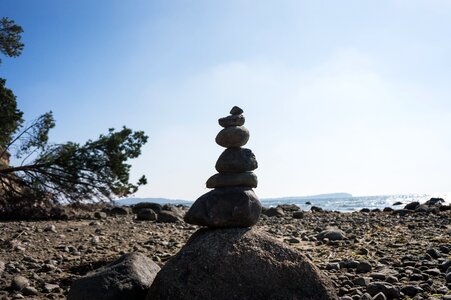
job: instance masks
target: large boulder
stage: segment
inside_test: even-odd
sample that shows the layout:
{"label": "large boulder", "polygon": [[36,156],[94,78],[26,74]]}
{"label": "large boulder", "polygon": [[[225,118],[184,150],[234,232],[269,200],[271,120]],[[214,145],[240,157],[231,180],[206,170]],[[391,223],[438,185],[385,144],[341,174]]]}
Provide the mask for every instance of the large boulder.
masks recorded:
{"label": "large boulder", "polygon": [[224,188],[217,188],[203,195],[195,201],[186,214],[184,218],[185,222],[196,225],[212,227],[249,227],[255,225],[259,218],[261,211],[261,204],[253,190],[245,187],[228,187]]}
{"label": "large boulder", "polygon": [[160,268],[157,264],[143,254],[136,252],[123,255],[117,260],[110,264],[100,268],[74,281],[68,295],[68,300],[84,300],[88,299],[105,300],[136,299],[144,299],[148,290]]}
{"label": "large boulder", "polygon": [[145,202],[141,202],[136,204],[132,206],[132,212],[135,214],[139,212],[142,209],[151,209],[157,213],[162,210],[162,205],[157,203]]}
{"label": "large boulder", "polygon": [[201,229],[194,233],[185,246],[173,257],[168,261],[158,274],[150,289],[146,300],[212,299],[219,300],[242,299],[267,299],[271,300],[294,299],[313,300],[338,299],[331,281],[326,277],[301,253],[276,240],[268,235],[255,229],[237,228],[227,229]]}

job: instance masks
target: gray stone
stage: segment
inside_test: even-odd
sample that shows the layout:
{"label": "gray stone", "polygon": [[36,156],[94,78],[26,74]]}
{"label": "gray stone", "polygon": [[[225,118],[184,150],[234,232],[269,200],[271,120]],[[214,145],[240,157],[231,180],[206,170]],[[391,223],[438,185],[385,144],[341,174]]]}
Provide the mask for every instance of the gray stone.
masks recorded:
{"label": "gray stone", "polygon": [[13,290],[20,291],[26,287],[30,285],[29,280],[26,278],[20,275],[18,275],[14,277],[11,284],[11,287]]}
{"label": "gray stone", "polygon": [[243,113],[243,110],[237,106],[235,106],[231,109],[230,114],[233,115],[239,115]]}
{"label": "gray stone", "polygon": [[387,299],[385,295],[381,292],[380,292],[374,296],[373,299],[374,300],[385,300]]}
{"label": "gray stone", "polygon": [[117,260],[110,264],[100,268],[74,281],[68,295],[68,300],[97,299],[101,300],[138,299],[144,299],[148,290],[160,268],[160,267],[142,253],[135,252],[123,255]]}
{"label": "gray stone", "polygon": [[322,231],[317,235],[317,239],[320,240],[327,238],[328,239],[331,241],[337,240],[341,240],[345,238],[345,233],[339,229],[337,228],[329,228],[327,229]]}
{"label": "gray stone", "polygon": [[258,181],[257,176],[252,172],[243,172],[245,173],[228,174],[224,174],[218,173],[212,176],[207,180],[206,185],[207,188],[232,187],[237,186],[241,186],[254,188],[257,187]]}
{"label": "gray stone", "polygon": [[332,282],[317,269],[309,259],[299,252],[264,233],[254,229],[234,228],[227,229],[202,229],[197,231],[180,251],[167,262],[157,276],[149,291],[147,300],[212,299],[218,300],[243,299],[293,299],[314,300],[337,299]]}
{"label": "gray stone", "polygon": [[203,226],[214,227],[249,227],[255,225],[261,213],[261,204],[253,190],[245,187],[228,187],[226,188],[218,188],[203,195],[195,201],[186,214],[184,218],[187,223]]}
{"label": "gray stone", "polygon": [[285,216],[285,214],[283,210],[279,207],[272,207],[263,211],[262,213],[269,217],[281,217]]}
{"label": "gray stone", "polygon": [[221,130],[217,135],[215,139],[216,143],[221,146],[227,148],[235,148],[243,146],[248,142],[249,138],[249,130],[243,126],[231,126],[233,127],[228,127]]}
{"label": "gray stone", "polygon": [[163,210],[158,214],[157,222],[164,223],[175,223],[183,220],[183,212],[179,211],[175,211]]}
{"label": "gray stone", "polygon": [[216,170],[220,173],[239,173],[251,171],[255,170],[258,166],[258,164],[255,156],[250,149],[242,148],[232,148],[230,149],[226,149],[220,156],[217,161],[215,166]]}
{"label": "gray stone", "polygon": [[36,288],[29,286],[23,288],[22,293],[26,296],[35,296],[39,295],[39,293]]}
{"label": "gray stone", "polygon": [[106,213],[102,211],[99,211],[94,213],[94,217],[98,219],[105,219],[107,218],[107,214]]}
{"label": "gray stone", "polygon": [[423,289],[421,287],[413,285],[408,285],[401,288],[401,292],[408,296],[413,297],[417,294],[423,292]]}
{"label": "gray stone", "polygon": [[162,210],[162,205],[161,205],[157,203],[145,202],[141,202],[136,204],[132,206],[132,212],[136,214],[139,210],[144,209],[146,208],[151,209],[155,212],[158,213]]}
{"label": "gray stone", "polygon": [[127,215],[129,212],[128,208],[117,206],[112,208],[109,211],[110,214],[115,215]]}
{"label": "gray stone", "polygon": [[372,269],[372,268],[371,264],[367,261],[362,261],[357,265],[356,272],[359,273],[367,273],[371,271]]}
{"label": "gray stone", "polygon": [[144,209],[140,209],[137,213],[137,218],[135,219],[142,221],[156,221],[158,216],[156,212],[149,208],[142,208]]}
{"label": "gray stone", "polygon": [[295,219],[300,219],[304,218],[305,212],[303,211],[295,211],[297,212],[293,212],[292,217]]}
{"label": "gray stone", "polygon": [[242,115],[232,115],[222,118],[221,117],[218,121],[219,125],[223,127],[237,126],[241,126],[244,125],[245,121],[245,117]]}
{"label": "gray stone", "polygon": [[400,289],[397,287],[387,283],[383,282],[372,282],[374,283],[370,283],[367,287],[367,292],[373,296],[377,295],[379,293],[383,293],[386,297],[391,298],[398,298],[400,295]]}

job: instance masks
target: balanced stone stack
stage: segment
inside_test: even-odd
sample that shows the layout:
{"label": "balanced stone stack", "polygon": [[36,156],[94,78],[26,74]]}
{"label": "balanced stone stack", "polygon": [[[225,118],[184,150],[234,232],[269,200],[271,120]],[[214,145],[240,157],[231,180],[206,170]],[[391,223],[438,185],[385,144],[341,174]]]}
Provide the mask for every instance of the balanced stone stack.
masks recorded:
{"label": "balanced stone stack", "polygon": [[244,127],[245,119],[241,108],[234,106],[230,112],[231,115],[218,120],[220,126],[224,127],[216,137],[216,143],[221,146],[227,148],[220,156],[217,161],[215,168],[219,172],[208,179],[206,184],[207,188],[213,188],[213,190],[203,195],[195,201],[185,216],[186,223],[210,227],[250,227],[256,224],[261,212],[261,204],[252,188],[257,187],[257,177],[253,172],[258,166],[255,156],[250,149],[242,148],[249,140],[249,133],[248,129]]}

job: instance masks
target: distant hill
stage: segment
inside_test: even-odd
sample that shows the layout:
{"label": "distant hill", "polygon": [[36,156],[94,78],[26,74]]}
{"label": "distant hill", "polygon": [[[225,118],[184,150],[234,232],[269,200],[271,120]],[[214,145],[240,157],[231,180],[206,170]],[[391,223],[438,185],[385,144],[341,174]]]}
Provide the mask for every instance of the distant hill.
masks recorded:
{"label": "distant hill", "polygon": [[[149,202],[162,204],[178,204],[191,205],[194,201],[179,199],[155,198],[124,198],[126,199],[115,200],[115,204],[126,206],[130,206],[142,202]],[[271,198],[267,198],[261,199],[262,202],[273,201],[277,201],[281,203],[287,202],[288,204],[294,200],[306,200],[329,199],[335,199],[350,198],[353,196],[348,193],[330,193],[328,194],[324,194],[307,196],[289,197]]]}
{"label": "distant hill", "polygon": [[134,205],[141,202],[146,202],[162,204],[162,205],[167,204],[175,204],[173,205],[179,204],[183,204],[190,205],[194,202],[187,200],[177,199],[157,198],[124,198],[126,199],[115,200],[115,203],[119,205],[125,206],[129,206]]}
{"label": "distant hill", "polygon": [[313,200],[322,199],[335,199],[352,198],[352,194],[346,193],[327,193],[329,194],[324,194],[305,196],[298,196],[288,197],[268,198],[262,199],[263,201],[268,200],[300,200],[298,199],[303,200],[309,199]]}

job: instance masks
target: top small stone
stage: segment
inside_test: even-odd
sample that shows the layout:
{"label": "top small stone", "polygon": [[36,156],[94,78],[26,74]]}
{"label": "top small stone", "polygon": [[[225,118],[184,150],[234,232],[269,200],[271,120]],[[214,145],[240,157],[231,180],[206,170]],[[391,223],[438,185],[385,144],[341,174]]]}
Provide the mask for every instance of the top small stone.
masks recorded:
{"label": "top small stone", "polygon": [[235,106],[231,109],[230,114],[233,115],[239,115],[243,113],[243,110],[237,106]]}

